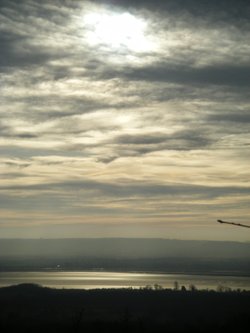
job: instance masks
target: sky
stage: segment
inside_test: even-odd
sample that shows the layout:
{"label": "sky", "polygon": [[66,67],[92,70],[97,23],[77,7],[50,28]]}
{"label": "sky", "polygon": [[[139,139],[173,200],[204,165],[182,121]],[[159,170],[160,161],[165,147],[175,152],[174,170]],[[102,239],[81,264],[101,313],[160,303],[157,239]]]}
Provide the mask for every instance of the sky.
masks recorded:
{"label": "sky", "polygon": [[216,219],[250,224],[249,200],[250,196],[250,110],[250,2],[242,0],[165,0],[70,1],[66,0],[0,0],[0,238],[120,237],[157,237],[161,238],[250,241],[249,229],[217,224]]}

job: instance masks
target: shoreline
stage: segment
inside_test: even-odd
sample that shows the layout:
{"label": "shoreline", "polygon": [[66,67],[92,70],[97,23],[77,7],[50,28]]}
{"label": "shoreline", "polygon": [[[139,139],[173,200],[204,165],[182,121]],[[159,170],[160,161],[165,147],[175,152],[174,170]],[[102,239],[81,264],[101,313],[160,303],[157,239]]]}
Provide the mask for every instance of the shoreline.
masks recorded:
{"label": "shoreline", "polygon": [[45,270],[0,272],[0,288],[13,285],[26,284],[37,284],[46,287],[60,289],[78,289],[82,290],[103,289],[130,289],[142,289],[147,287],[151,289],[157,288],[162,289],[173,289],[176,283],[179,289],[183,288],[187,290],[192,286],[198,290],[218,290],[219,288],[231,290],[245,290],[250,291],[250,281],[249,276],[240,276],[230,274],[226,275],[211,274],[197,274],[154,272],[130,271],[130,272],[99,270],[100,271],[87,270],[83,271],[55,270]]}

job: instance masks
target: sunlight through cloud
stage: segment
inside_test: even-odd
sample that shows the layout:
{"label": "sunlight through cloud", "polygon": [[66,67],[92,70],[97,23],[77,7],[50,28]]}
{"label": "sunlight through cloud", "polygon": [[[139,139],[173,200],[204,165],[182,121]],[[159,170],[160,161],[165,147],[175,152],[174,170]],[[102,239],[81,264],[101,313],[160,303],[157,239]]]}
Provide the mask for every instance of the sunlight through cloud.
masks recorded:
{"label": "sunlight through cloud", "polygon": [[146,36],[147,25],[145,21],[132,15],[128,12],[120,13],[112,12],[107,10],[103,11],[90,12],[84,16],[83,20],[84,24],[87,29],[86,35],[86,39],[89,45],[103,47],[108,49],[111,51],[120,50],[136,52],[147,52],[152,48],[153,44]]}

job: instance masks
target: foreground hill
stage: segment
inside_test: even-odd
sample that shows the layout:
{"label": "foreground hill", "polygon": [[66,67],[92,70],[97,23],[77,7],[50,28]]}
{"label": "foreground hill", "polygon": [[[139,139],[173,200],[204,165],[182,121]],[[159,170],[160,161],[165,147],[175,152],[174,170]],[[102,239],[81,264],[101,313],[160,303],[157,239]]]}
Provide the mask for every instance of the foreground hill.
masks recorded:
{"label": "foreground hill", "polygon": [[139,290],[124,289],[116,290],[111,289],[95,290],[59,290],[44,288],[34,285],[20,285],[0,289],[0,323],[2,332],[17,332],[21,333],[38,332],[150,332],[229,332],[244,331],[244,327],[250,327],[250,292],[229,292],[197,291],[149,290],[145,289]]}

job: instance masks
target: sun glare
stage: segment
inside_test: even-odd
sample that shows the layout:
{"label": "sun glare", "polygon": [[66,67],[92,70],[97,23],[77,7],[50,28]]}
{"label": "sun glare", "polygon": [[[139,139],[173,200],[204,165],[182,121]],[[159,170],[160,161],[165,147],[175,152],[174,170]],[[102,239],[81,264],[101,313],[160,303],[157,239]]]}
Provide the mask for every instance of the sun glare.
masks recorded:
{"label": "sun glare", "polygon": [[86,38],[88,43],[93,46],[98,46],[113,50],[128,50],[134,52],[142,52],[149,51],[151,46],[149,41],[146,37],[146,30],[147,26],[146,22],[139,18],[137,18],[129,13],[115,13],[106,11],[104,12],[93,12],[85,15],[84,19],[84,23],[86,30]]}

